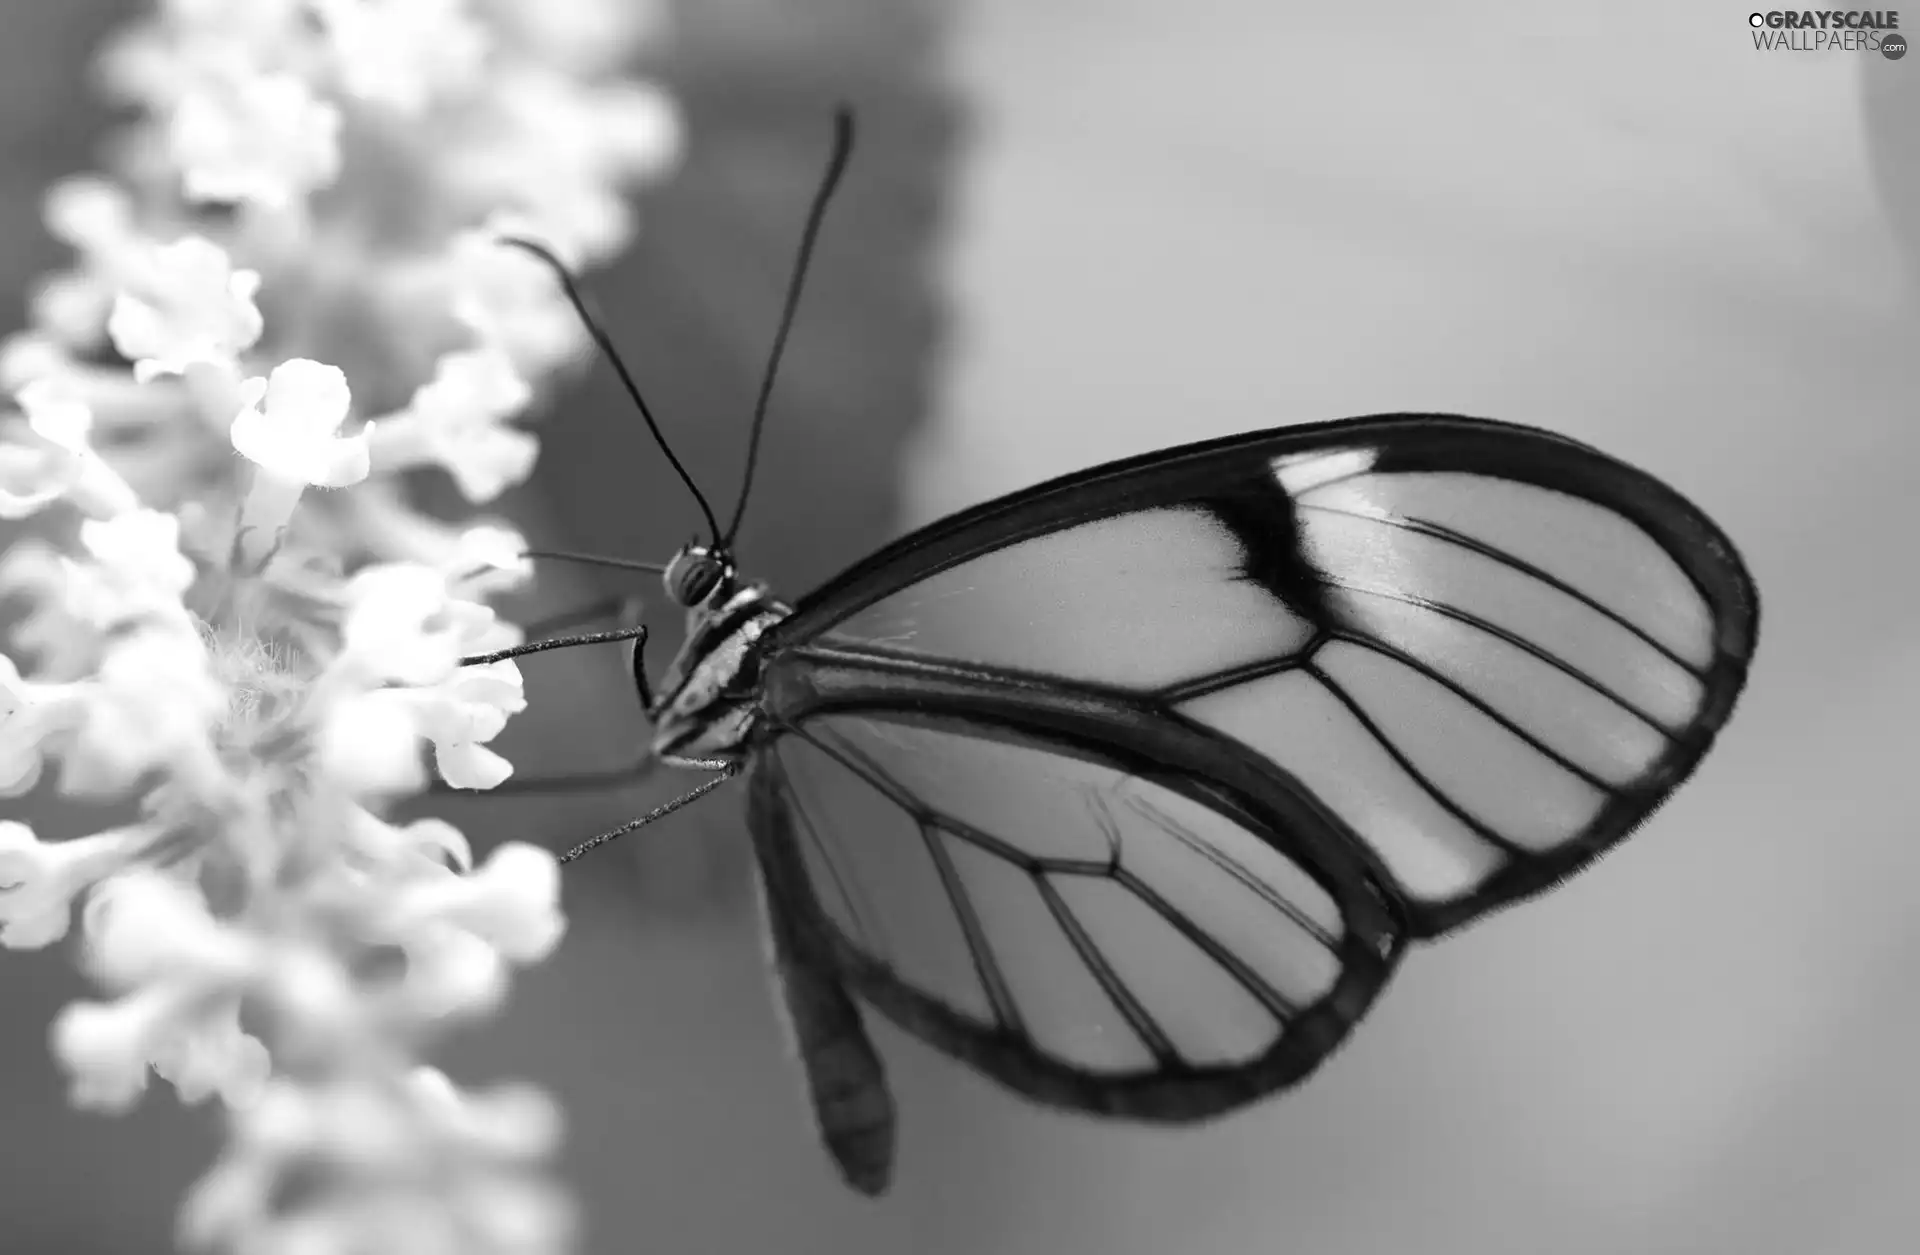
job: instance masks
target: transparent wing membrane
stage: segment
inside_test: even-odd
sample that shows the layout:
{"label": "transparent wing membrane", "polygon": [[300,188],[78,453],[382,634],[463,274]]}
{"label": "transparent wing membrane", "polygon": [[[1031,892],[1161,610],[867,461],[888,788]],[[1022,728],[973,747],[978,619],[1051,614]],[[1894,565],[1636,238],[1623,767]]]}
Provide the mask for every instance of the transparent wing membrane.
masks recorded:
{"label": "transparent wing membrane", "polygon": [[[998,1044],[1016,1088],[1045,1091],[1046,1074],[1163,1082],[1156,1115],[1205,1114],[1222,1072],[1292,1078],[1320,1057],[1385,977],[1391,945],[1374,916],[1357,931],[1336,893],[1306,855],[1208,802],[1135,774],[1097,753],[970,721],[865,713],[818,716],[770,745],[760,768],[777,794],[819,913],[869,976],[855,984],[870,995],[876,983],[910,989],[939,1011],[938,1021],[908,1016],[910,1028]],[[1176,1077],[1193,1081],[1186,1095],[1164,1085]]]}
{"label": "transparent wing membrane", "polygon": [[1022,540],[932,575],[861,611],[833,629],[830,639],[880,645],[919,655],[961,659],[1082,681],[1148,688],[1176,684],[1298,648],[1310,641],[1313,626],[1268,590],[1236,578],[1245,562],[1244,549],[1223,523],[1202,508],[1157,508],[1086,523]]}

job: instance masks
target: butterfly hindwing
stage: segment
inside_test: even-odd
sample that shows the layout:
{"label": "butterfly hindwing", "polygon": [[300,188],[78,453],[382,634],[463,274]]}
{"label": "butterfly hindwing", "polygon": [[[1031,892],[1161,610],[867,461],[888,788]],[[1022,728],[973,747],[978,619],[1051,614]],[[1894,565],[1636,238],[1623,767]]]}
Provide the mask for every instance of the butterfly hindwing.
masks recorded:
{"label": "butterfly hindwing", "polygon": [[[834,951],[847,984],[893,1021],[1028,1096],[1054,1105],[1148,1119],[1187,1120],[1221,1112],[1302,1078],[1346,1035],[1391,973],[1400,938],[1384,900],[1356,863],[1312,846],[1308,831],[1290,823],[1284,796],[1266,797],[1143,760],[1122,744],[1101,744],[1100,720],[1065,720],[1051,733],[980,715],[869,708],[807,716],[760,747],[750,809],[758,848],[781,867],[780,887],[804,896],[795,910]],[[1164,747],[1169,764],[1233,748],[1197,730]]]}
{"label": "butterfly hindwing", "polygon": [[833,677],[857,674],[867,696],[949,702],[960,676],[973,704],[991,712],[1008,692],[1041,702],[1087,696],[1129,705],[1122,741],[1151,725],[1222,733],[1263,761],[1272,786],[1299,798],[1302,826],[1320,828],[1320,845],[1344,845],[1391,894],[1412,936],[1431,936],[1544,888],[1593,859],[1642,821],[1698,763],[1742,688],[1757,629],[1757,596],[1730,543],[1694,506],[1652,477],[1576,442],[1533,429],[1459,417],[1407,415],[1280,430],[1194,446],[1083,473],[976,509],[901,540],[804,601],[776,631],[764,675],[775,706],[792,714],[832,700]]}

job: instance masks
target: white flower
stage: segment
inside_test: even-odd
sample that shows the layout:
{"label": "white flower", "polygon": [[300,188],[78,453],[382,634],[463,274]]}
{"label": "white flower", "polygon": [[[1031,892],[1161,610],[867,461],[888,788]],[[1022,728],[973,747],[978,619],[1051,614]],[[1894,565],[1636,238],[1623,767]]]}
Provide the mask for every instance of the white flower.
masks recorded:
{"label": "white flower", "polygon": [[53,676],[76,676],[85,673],[98,649],[98,633],[68,605],[68,593],[79,565],[38,540],[27,539],[16,542],[0,556],[0,594],[28,604],[13,622],[11,634],[16,652],[36,658],[44,671]]}
{"label": "white flower", "polygon": [[148,1069],[157,1050],[164,1049],[183,1026],[187,1009],[200,992],[185,984],[149,985],[111,1003],[83,1001],[69,1004],[56,1016],[51,1035],[54,1052],[70,1076],[70,1099],[77,1106],[118,1113],[133,1106],[146,1089]]}
{"label": "white flower", "polygon": [[264,1044],[240,1027],[238,998],[228,1000],[221,1011],[203,1015],[169,1035],[161,1035],[152,1048],[150,1061],[154,1071],[173,1085],[181,1102],[192,1106],[215,1094],[232,1107],[247,1107],[260,1100],[271,1073],[272,1061]]}
{"label": "white flower", "polygon": [[[557,1139],[559,1120],[550,1103],[524,1086],[504,1086],[491,1092],[463,1093],[427,1069],[416,1069],[394,1083],[363,1077],[299,1084],[278,1078],[268,1083],[258,1102],[233,1115],[234,1138],[219,1164],[196,1186],[182,1217],[181,1236],[188,1244],[294,1255],[402,1251],[412,1255],[462,1255],[476,1251],[537,1255],[564,1249],[573,1231],[573,1211],[551,1186],[526,1176],[519,1166],[544,1155]],[[299,1209],[275,1208],[276,1186],[283,1193],[293,1172],[306,1187]]]}
{"label": "white flower", "polygon": [[22,386],[15,395],[36,435],[78,458],[92,453],[88,441],[92,423],[91,410],[70,390],[54,379],[37,379]]}
{"label": "white flower", "polygon": [[417,113],[436,97],[467,91],[477,83],[490,43],[487,32],[467,10],[466,0],[312,0],[314,10],[325,26],[337,70],[347,91],[364,100],[385,104],[406,113]]}
{"label": "white flower", "polygon": [[148,771],[164,765],[180,769],[213,757],[212,734],[229,707],[229,692],[211,673],[205,648],[197,634],[174,628],[148,628],[109,640],[92,683],[87,685],[85,714],[75,730],[71,748],[63,763],[62,786],[69,791],[94,794],[121,792]]}
{"label": "white flower", "polygon": [[591,88],[548,68],[529,65],[496,74],[489,93],[504,124],[496,144],[451,151],[442,158],[445,181],[479,205],[506,205],[538,224],[541,234],[588,258],[605,257],[621,247],[632,232],[632,214],[618,188],[622,181],[655,175],[676,161],[681,143],[678,113],[664,94],[637,84]]}
{"label": "white flower", "polygon": [[[452,667],[435,682],[406,687],[376,689],[336,703],[324,743],[340,756],[333,768],[360,782],[362,791],[380,793],[418,786],[416,769],[382,768],[368,761],[367,746],[375,745],[392,755],[404,741],[411,760],[411,747],[422,739],[432,742],[436,767],[447,782],[457,788],[482,789],[495,787],[512,773],[511,763],[484,745],[502,731],[509,716],[526,707],[521,675],[511,659],[493,663]],[[433,662],[458,654],[434,656],[429,645],[404,665],[420,667],[413,674],[422,676]],[[408,657],[402,644],[388,650],[389,670]]]}
{"label": "white flower", "polygon": [[148,613],[170,617],[178,615],[181,599],[196,577],[195,565],[179,551],[180,521],[176,515],[145,509],[133,510],[108,520],[87,520],[80,525],[80,543],[96,562],[95,569],[121,598],[121,608],[115,618],[119,623]]}
{"label": "white flower", "polygon": [[309,1087],[298,1105],[279,1099],[286,1107],[277,1117],[279,1136],[299,1135],[304,1156],[317,1166],[396,1176],[417,1173],[429,1150],[410,1103],[394,1103],[383,1084],[370,1084],[366,1078],[348,1077]]}
{"label": "white flower", "polygon": [[449,867],[463,872],[470,869],[472,862],[470,846],[463,834],[449,822],[436,818],[423,818],[403,826],[391,825],[360,806],[352,808],[347,834],[356,853],[369,863],[398,871],[404,870],[419,874],[436,873]]}
{"label": "white flower", "polygon": [[76,561],[62,555],[52,559],[56,569],[48,571],[29,550],[24,561],[8,561],[3,583],[16,589],[27,588],[43,603],[36,610],[31,632],[16,632],[16,641],[38,643],[49,634],[64,638],[67,648],[96,645],[108,635],[136,625],[173,630],[191,636],[195,622],[180,600],[197,576],[192,562],[179,551],[179,518],[159,511],[133,510],[108,520],[85,520],[79,530],[80,543],[92,561]]}
{"label": "white flower", "polygon": [[450,874],[414,884],[401,891],[392,911],[396,926],[405,929],[433,923],[452,924],[490,943],[505,959],[522,964],[538,961],[550,953],[564,932],[564,920],[558,911],[559,866],[551,852],[525,843],[509,842],[495,849],[482,865],[465,876]]}
{"label": "white flower", "polygon": [[364,430],[348,437],[338,434],[349,413],[351,395],[343,372],[334,366],[296,357],[277,366],[268,378],[250,378],[241,386],[245,407],[230,425],[234,449],[277,480],[292,484],[337,488],[360,482],[370,471],[368,433]]}
{"label": "white flower", "polygon": [[317,944],[295,942],[282,945],[272,957],[269,976],[261,983],[260,991],[287,1026],[289,1033],[309,1039],[301,1044],[311,1046],[327,1042],[350,1043],[366,1031],[370,1007],[366,994],[339,956]]}
{"label": "white flower", "polygon": [[502,732],[509,716],[526,708],[521,674],[512,659],[492,663],[463,667],[438,685],[418,695],[416,709],[422,733],[433,742],[436,766],[446,782],[458,788],[487,789],[497,786],[511,774],[512,764],[483,745]]}
{"label": "white flower", "polygon": [[429,1018],[468,1017],[493,1013],[504,1000],[508,986],[508,968],[499,951],[485,940],[455,925],[431,923],[410,929],[399,942],[407,958],[403,992],[417,1013]]}
{"label": "white flower", "polygon": [[459,597],[477,602],[501,592],[521,588],[533,578],[533,561],[524,555],[528,544],[519,532],[509,527],[482,523],[469,528],[460,534],[453,548],[442,561],[440,568],[449,581],[449,590]]}
{"label": "white flower", "polygon": [[575,105],[586,123],[580,134],[592,142],[580,146],[579,163],[607,182],[656,177],[679,160],[683,142],[681,114],[672,97],[656,84],[630,80],[601,84],[589,93],[574,93]]}
{"label": "white flower", "polygon": [[89,686],[84,683],[50,684],[22,680],[12,660],[0,654],[0,796],[15,796],[29,791],[38,781],[43,769],[43,756],[54,744],[57,737],[79,725],[85,717]]}
{"label": "white flower", "polygon": [[442,1138],[461,1141],[498,1159],[520,1159],[544,1157],[558,1148],[562,1126],[560,1111],[546,1094],[525,1085],[506,1084],[487,1091],[462,1091],[438,1068],[420,1067],[409,1076],[409,1087],[421,1103],[423,1114],[440,1127]]}
{"label": "white flower", "polygon": [[34,514],[62,497],[67,489],[66,462],[59,447],[20,439],[21,432],[15,427],[6,433],[13,438],[0,444],[0,519],[18,520]]}
{"label": "white flower", "polygon": [[512,233],[505,220],[496,220],[484,228],[456,236],[445,259],[451,313],[472,331],[481,344],[502,349],[524,373],[543,373],[582,350],[585,334],[575,313],[568,306],[549,268],[519,248],[501,243],[501,236]]}
{"label": "white flower", "polygon": [[53,843],[42,843],[28,826],[14,821],[0,821],[0,945],[13,949],[38,949],[64,938],[69,928],[73,898],[124,862],[142,837],[139,829],[115,830]]}
{"label": "white flower", "polygon": [[161,0],[156,17],[114,33],[101,53],[97,69],[109,95],[144,107],[150,114],[163,117],[182,99],[208,80],[233,75],[237,69],[282,65],[299,47],[306,0]]}
{"label": "white flower", "polygon": [[518,1252],[553,1252],[572,1246],[576,1225],[574,1204],[547,1182],[520,1172],[469,1173],[448,1202],[448,1209],[461,1220],[462,1226],[487,1234],[497,1249]]}
{"label": "white flower", "polygon": [[[209,1249],[223,1246],[234,1251],[256,1251],[264,1248],[256,1240],[262,1217],[268,1213],[270,1200],[281,1164],[281,1155],[260,1153],[249,1145],[247,1155],[225,1157],[192,1186],[182,1206],[177,1226],[179,1244],[186,1249]],[[255,1118],[272,1103],[281,1086],[270,1080],[260,1097],[234,1114],[240,1119]],[[236,1141],[244,1136],[244,1124],[234,1131]]]}
{"label": "white flower", "polygon": [[410,684],[433,684],[453,672],[463,654],[464,630],[451,613],[453,602],[444,576],[433,568],[413,563],[391,563],[365,568],[350,579],[344,589],[348,610],[341,629],[343,664],[350,664],[375,681],[397,681]]}
{"label": "white flower", "polygon": [[241,509],[236,545],[243,565],[255,571],[275,555],[306,487],[341,488],[363,481],[371,469],[369,429],[344,437],[338,432],[348,415],[352,397],[343,372],[331,365],[295,358],[278,365],[268,379],[250,378],[239,386],[241,409],[228,430],[233,448],[254,464],[254,475]]}
{"label": "white flower", "polygon": [[300,196],[331,183],[338,174],[340,114],[336,107],[317,98],[304,81],[290,74],[267,73],[250,76],[235,74],[203,80],[176,103],[168,131],[169,152],[180,170],[186,196],[193,201],[256,202],[270,208],[284,208]]}
{"label": "white flower", "polygon": [[493,6],[496,20],[503,28],[503,43],[525,48],[540,60],[585,79],[616,70],[631,57],[635,44],[654,34],[665,17],[667,7],[655,4],[611,2],[607,0],[543,0],[539,3],[510,3]]}
{"label": "white flower", "polygon": [[12,429],[9,440],[0,445],[0,518],[17,519],[33,513],[56,500],[69,497],[80,510],[104,517],[135,508],[137,499],[124,480],[100,459],[87,440],[92,423],[91,411],[71,390],[55,379],[38,379],[21,386],[16,396],[26,416],[25,430]]}
{"label": "white flower", "polygon": [[50,336],[32,331],[23,331],[0,340],[0,388],[16,391],[32,381],[55,376],[71,378],[75,372],[75,361],[62,346]]}
{"label": "white flower", "polygon": [[109,181],[93,176],[80,176],[61,181],[49,190],[43,205],[43,218],[52,234],[73,247],[81,255],[75,268],[39,280],[30,298],[30,322],[64,344],[89,349],[98,342],[116,292],[112,277],[146,246],[135,225],[133,200],[124,190]]}
{"label": "white flower", "polygon": [[111,284],[84,269],[74,269],[45,276],[34,282],[28,296],[29,318],[33,325],[42,329],[58,342],[67,345],[88,348],[98,343],[116,294]]}
{"label": "white flower", "polygon": [[105,980],[125,987],[180,976],[238,985],[261,966],[260,944],[247,933],[213,918],[197,883],[153,868],[133,867],[101,882],[90,897],[82,919],[91,966]]}
{"label": "white flower", "polygon": [[262,333],[262,317],[253,299],[261,281],[257,271],[234,269],[225,251],[207,239],[190,235],[154,248],[137,281],[116,297],[106,328],[118,352],[133,361],[135,377],[144,382],[163,375],[180,374],[197,361],[229,366],[240,352],[252,346]]}
{"label": "white flower", "polygon": [[530,474],[539,446],[534,437],[505,424],[531,401],[531,389],[502,350],[492,348],[448,353],[438,361],[434,378],[417,390],[407,408],[379,421],[372,447],[374,462],[383,470],[397,470],[426,463],[445,467],[469,502],[485,503]]}
{"label": "white flower", "polygon": [[106,255],[131,253],[137,246],[133,201],[125,189],[107,179],[91,175],[66,178],[50,188],[43,202],[43,217],[51,233],[80,252]]}
{"label": "white flower", "polygon": [[339,698],[328,703],[314,741],[318,768],[352,797],[390,797],[415,792],[423,785],[425,776],[418,752],[420,737],[416,722],[404,704],[393,700],[393,690],[382,689]]}
{"label": "white flower", "polygon": [[[414,737],[432,740],[441,774],[457,787],[489,788],[506,778],[512,765],[482,745],[501,731],[508,716],[526,707],[521,677],[511,660],[463,667],[459,659],[516,644],[519,632],[500,622],[490,607],[452,596],[445,573],[418,563],[391,563],[367,568],[349,580],[338,673],[368,684],[394,681],[411,687],[373,691],[341,704],[334,714],[344,727],[390,746],[406,725]],[[363,768],[352,773],[374,791],[384,791]],[[328,742],[353,755],[351,743],[330,734]],[[384,777],[397,782],[413,778],[409,773]]]}

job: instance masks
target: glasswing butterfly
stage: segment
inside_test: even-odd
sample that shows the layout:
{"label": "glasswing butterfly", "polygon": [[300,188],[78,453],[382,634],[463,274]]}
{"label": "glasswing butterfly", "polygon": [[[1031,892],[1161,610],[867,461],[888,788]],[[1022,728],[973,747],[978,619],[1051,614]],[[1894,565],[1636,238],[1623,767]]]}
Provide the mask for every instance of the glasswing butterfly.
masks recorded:
{"label": "glasswing butterfly", "polygon": [[[773,380],[824,211],[851,151],[851,119],[840,112],[831,164],[813,202],[756,407],[741,499],[725,529],[676,458],[568,270],[541,245],[513,240],[549,263],[705,516],[710,536],[660,566],[560,552],[531,555],[654,572],[688,618],[688,639],[656,688],[644,663],[645,627],[537,641],[469,663],[596,641],[633,639],[633,683],[654,727],[651,748],[623,780],[664,765],[713,773],[689,793],[572,850],[565,858],[655,821],[744,772],[772,971],[825,1145],[851,1186],[879,1194],[891,1178],[895,1109],[856,1002],[1024,1096],[1062,1108],[1141,1120],[1190,1121],[1230,1111],[1307,1077],[1367,1012],[1410,942],[1437,937],[1578,872],[1643,823],[1694,769],[1733,710],[1757,641],[1758,593],[1733,544],[1707,516],[1661,481],[1581,443],[1530,427],[1441,414],[1386,415],[1234,435],[1086,470],[971,509],[894,542],[790,606],[739,573],[732,558]],[[597,773],[501,787],[527,793],[610,779]]]}

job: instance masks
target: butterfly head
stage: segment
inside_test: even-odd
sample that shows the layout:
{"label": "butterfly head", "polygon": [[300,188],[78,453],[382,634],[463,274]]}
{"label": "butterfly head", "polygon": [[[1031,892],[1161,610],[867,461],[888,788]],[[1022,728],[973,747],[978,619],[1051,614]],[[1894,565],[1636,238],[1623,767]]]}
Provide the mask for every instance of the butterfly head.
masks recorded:
{"label": "butterfly head", "polygon": [[705,545],[690,543],[682,548],[667,566],[662,578],[666,594],[679,605],[692,608],[705,604],[717,594],[722,596],[733,587],[735,572],[733,564],[725,552]]}

